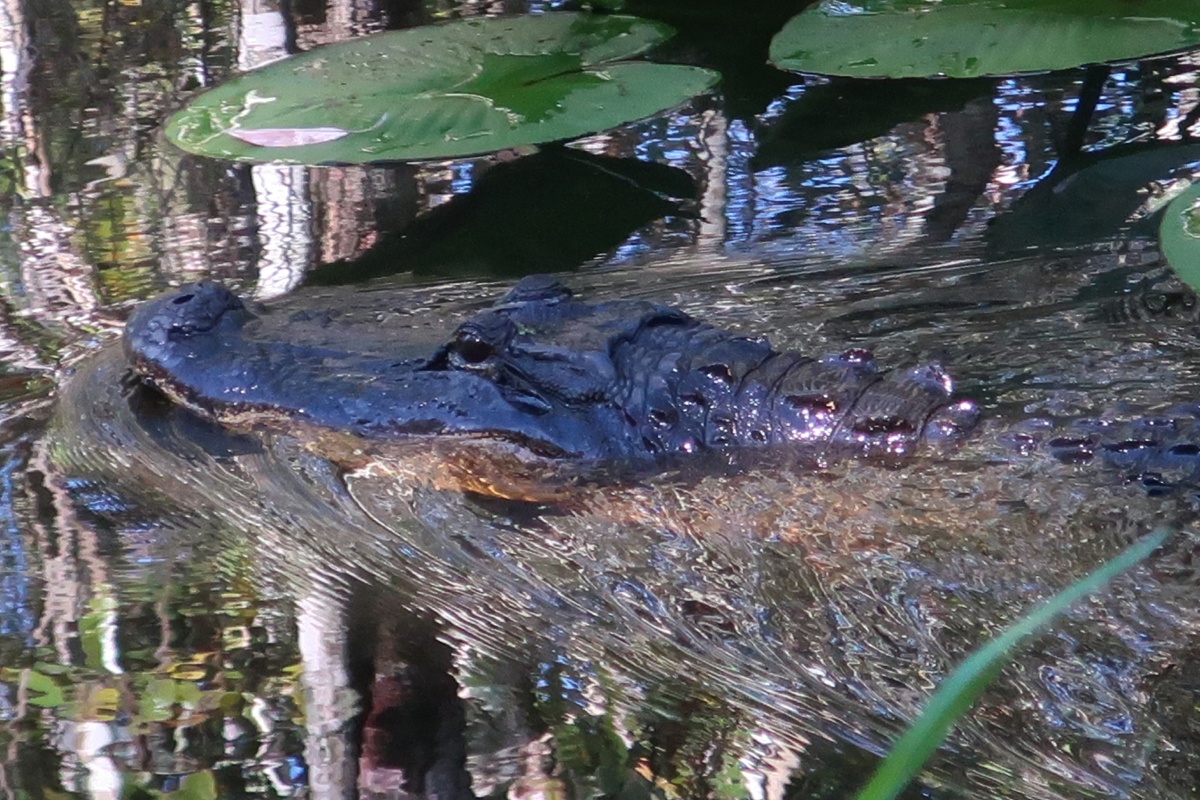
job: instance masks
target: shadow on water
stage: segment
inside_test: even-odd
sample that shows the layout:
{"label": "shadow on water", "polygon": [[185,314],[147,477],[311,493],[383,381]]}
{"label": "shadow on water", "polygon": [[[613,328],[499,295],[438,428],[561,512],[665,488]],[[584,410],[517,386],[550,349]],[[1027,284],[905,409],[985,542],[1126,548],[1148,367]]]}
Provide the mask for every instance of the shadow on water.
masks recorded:
{"label": "shadow on water", "polygon": [[661,164],[594,154],[552,146],[536,154],[491,166],[465,194],[457,195],[413,221],[400,232],[386,235],[367,252],[351,261],[319,266],[306,275],[306,284],[352,284],[406,271],[424,277],[513,276],[573,270],[615,249],[635,231],[668,215],[694,217],[696,185],[685,171]]}

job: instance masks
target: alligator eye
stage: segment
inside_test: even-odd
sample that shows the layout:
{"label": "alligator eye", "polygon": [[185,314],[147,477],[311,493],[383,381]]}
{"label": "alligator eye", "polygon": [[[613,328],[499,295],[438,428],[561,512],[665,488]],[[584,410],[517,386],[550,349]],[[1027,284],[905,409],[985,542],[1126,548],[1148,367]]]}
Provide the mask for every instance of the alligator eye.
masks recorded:
{"label": "alligator eye", "polygon": [[454,334],[450,349],[453,360],[461,367],[476,367],[492,360],[497,353],[507,345],[515,333],[515,324],[504,315],[494,312],[485,312],[462,324]]}
{"label": "alligator eye", "polygon": [[461,338],[455,342],[454,349],[459,358],[467,364],[479,364],[491,358],[495,353],[495,348],[491,343],[472,338]]}

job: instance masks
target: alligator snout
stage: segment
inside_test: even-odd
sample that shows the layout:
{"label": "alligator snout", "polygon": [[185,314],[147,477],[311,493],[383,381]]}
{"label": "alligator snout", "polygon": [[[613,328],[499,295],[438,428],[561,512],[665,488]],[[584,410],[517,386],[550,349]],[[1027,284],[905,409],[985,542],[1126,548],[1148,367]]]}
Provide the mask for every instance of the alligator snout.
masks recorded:
{"label": "alligator snout", "polygon": [[[186,368],[187,364],[200,360],[221,361],[213,358],[214,354],[226,350],[235,351],[241,327],[254,316],[247,311],[242,300],[220,284],[204,281],[180,287],[141,306],[128,320],[123,339],[124,350],[131,365],[150,382],[166,386],[164,379]],[[229,381],[229,375],[214,374],[214,386],[220,380]]]}
{"label": "alligator snout", "polygon": [[167,294],[143,306],[129,322],[129,330],[139,336],[149,338],[149,343],[164,344],[169,340],[177,340],[213,330],[227,312],[244,310],[244,304],[239,298],[222,285],[207,281],[203,281],[181,287],[175,292]]}

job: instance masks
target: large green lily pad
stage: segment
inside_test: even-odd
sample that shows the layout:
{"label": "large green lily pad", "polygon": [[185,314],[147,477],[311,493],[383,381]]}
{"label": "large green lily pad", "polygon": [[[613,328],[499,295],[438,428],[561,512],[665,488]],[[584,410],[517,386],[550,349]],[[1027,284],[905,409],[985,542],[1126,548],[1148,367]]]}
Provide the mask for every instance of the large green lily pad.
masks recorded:
{"label": "large green lily pad", "polygon": [[1170,202],[1166,209],[1160,225],[1160,243],[1163,254],[1174,271],[1182,280],[1195,290],[1200,291],[1200,184],[1194,184]]}
{"label": "large green lily pad", "polygon": [[712,86],[719,76],[702,68],[624,60],[641,54],[674,33],[669,26],[628,16],[555,13],[528,17],[472,19],[381,34],[319,48],[248,73],[198,97],[170,119],[165,132],[171,141],[189,152],[228,159],[306,163],[348,163],[457,157],[576,137],[646,117],[680,103]]}
{"label": "large green lily pad", "polygon": [[905,0],[825,0],[792,18],[771,42],[770,61],[778,67],[790,71],[868,78],[948,77],[959,78],[1007,75],[1072,68],[1080,65],[1134,59],[1200,45],[1200,2],[1193,0]]}

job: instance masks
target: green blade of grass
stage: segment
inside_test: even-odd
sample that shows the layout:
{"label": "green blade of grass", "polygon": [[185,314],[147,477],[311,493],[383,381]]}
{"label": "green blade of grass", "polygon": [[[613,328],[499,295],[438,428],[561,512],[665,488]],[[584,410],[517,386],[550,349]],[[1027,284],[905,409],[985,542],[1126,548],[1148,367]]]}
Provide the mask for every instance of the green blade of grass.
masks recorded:
{"label": "green blade of grass", "polygon": [[1101,567],[1035,608],[1024,617],[974,652],[946,678],[931,697],[920,715],[892,749],[876,771],[871,780],[857,796],[857,800],[893,800],[940,745],[958,719],[964,714],[1003,667],[1011,650],[1045,626],[1074,603],[1101,589],[1116,576],[1144,559],[1163,543],[1170,534],[1170,530],[1160,529],[1141,539]]}

